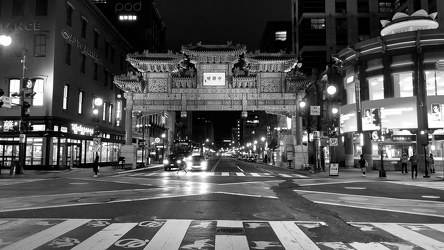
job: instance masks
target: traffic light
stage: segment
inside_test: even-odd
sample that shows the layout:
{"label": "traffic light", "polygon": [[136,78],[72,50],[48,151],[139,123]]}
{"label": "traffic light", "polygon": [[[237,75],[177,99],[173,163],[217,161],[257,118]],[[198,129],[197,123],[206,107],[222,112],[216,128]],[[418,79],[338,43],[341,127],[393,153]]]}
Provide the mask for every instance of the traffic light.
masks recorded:
{"label": "traffic light", "polygon": [[3,98],[2,100],[4,93],[3,89],[0,89],[0,109],[3,105]]}
{"label": "traffic light", "polygon": [[22,81],[22,88],[27,89],[33,89],[34,87],[34,85],[37,79],[23,78]]}
{"label": "traffic light", "polygon": [[23,101],[22,107],[21,111],[22,117],[29,117],[31,104],[29,102],[25,101]]}
{"label": "traffic light", "polygon": [[423,146],[427,146],[429,144],[428,133],[425,131],[420,131],[420,144]]}
{"label": "traffic light", "polygon": [[299,116],[301,117],[305,117],[306,115],[306,101],[300,101],[299,104]]}

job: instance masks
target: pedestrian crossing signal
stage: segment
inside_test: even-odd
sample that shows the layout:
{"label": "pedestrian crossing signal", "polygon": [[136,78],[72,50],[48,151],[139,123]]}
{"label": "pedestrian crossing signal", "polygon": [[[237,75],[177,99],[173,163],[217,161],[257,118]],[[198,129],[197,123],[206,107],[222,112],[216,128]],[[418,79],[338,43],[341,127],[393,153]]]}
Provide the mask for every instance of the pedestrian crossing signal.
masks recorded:
{"label": "pedestrian crossing signal", "polygon": [[3,101],[2,96],[3,98],[4,93],[3,89],[0,89],[0,109],[3,105]]}
{"label": "pedestrian crossing signal", "polygon": [[25,101],[24,101],[22,105],[22,117],[29,117],[30,113],[30,109],[31,105],[29,102]]}

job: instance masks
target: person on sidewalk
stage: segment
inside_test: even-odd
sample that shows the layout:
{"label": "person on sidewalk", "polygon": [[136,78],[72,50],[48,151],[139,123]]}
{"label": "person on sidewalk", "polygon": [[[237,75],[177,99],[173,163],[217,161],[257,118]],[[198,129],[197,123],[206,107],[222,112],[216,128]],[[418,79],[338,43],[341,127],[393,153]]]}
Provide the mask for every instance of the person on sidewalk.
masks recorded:
{"label": "person on sidewalk", "polygon": [[362,153],[360,156],[360,160],[358,162],[360,166],[362,172],[362,176],[364,176],[365,178],[366,174],[366,169],[368,165],[367,161],[364,159],[364,155]]}
{"label": "person on sidewalk", "polygon": [[99,168],[99,156],[97,152],[96,152],[94,161],[93,166],[94,176],[92,177],[96,178],[98,176]]}
{"label": "person on sidewalk", "polygon": [[418,168],[418,158],[416,154],[414,152],[413,154],[410,158],[409,161],[410,161],[412,166],[411,170],[412,174],[412,179],[414,179],[414,170],[415,172],[415,178],[417,178]]}
{"label": "person on sidewalk", "polygon": [[429,165],[430,172],[432,173],[436,173],[435,170],[434,165],[434,161],[433,154],[430,154],[429,157],[428,161]]}
{"label": "person on sidewalk", "polygon": [[407,167],[408,157],[406,153],[403,153],[401,157],[402,171],[403,174],[405,170],[405,173],[408,173]]}

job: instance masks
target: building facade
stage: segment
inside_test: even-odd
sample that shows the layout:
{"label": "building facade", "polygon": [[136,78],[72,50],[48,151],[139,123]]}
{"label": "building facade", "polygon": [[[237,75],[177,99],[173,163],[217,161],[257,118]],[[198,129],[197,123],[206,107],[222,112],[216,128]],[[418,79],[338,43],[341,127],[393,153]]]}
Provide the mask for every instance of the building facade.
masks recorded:
{"label": "building facade", "polygon": [[261,38],[259,49],[263,52],[272,53],[276,53],[281,51],[285,51],[290,52],[292,49],[292,37],[291,33],[292,27],[290,21],[268,21],[265,28]]}
{"label": "building facade", "polygon": [[[87,166],[93,162],[93,151],[98,151],[101,163],[106,164],[117,163],[121,145],[125,143],[125,117],[123,91],[114,86],[112,78],[127,71],[126,54],[130,51],[131,47],[90,0],[76,0],[62,1],[58,0],[36,1],[15,0],[0,2],[0,34],[11,37],[12,43],[8,46],[0,46],[0,75],[1,81],[0,86],[13,103],[9,109],[4,106],[0,109],[0,164],[5,167],[10,166],[13,161],[18,161],[20,137],[25,138],[26,152],[24,169],[60,169]],[[25,93],[23,83],[29,78],[34,85],[31,91],[36,93],[30,101],[22,97],[32,105],[25,114],[21,113],[23,102],[19,95]],[[95,106],[94,101],[101,99],[104,103],[100,106]],[[98,108],[98,115],[93,115],[93,108]]]}
{"label": "building facade", "polygon": [[[347,95],[347,104],[341,107],[341,129],[346,138],[346,153],[349,159],[356,159],[360,154],[364,154],[368,161],[373,163],[373,167],[377,169],[391,169],[400,170],[399,159],[404,152],[409,156],[416,154],[420,157],[419,165],[421,169],[425,171],[426,159],[430,153],[434,155],[436,160],[442,160],[444,136],[444,127],[443,116],[444,98],[443,63],[444,55],[442,50],[444,34],[438,27],[443,25],[436,18],[438,12],[428,13],[422,9],[411,13],[412,8],[408,8],[395,14],[392,20],[383,21],[383,28],[379,37],[355,44],[337,54],[336,61],[343,73],[343,82]],[[444,10],[444,3],[438,2],[433,9]]]}
{"label": "building facade", "polygon": [[165,43],[165,37],[166,27],[162,20],[160,13],[153,0],[124,0],[126,1],[118,0],[92,0],[106,16],[115,27],[127,40],[132,46],[134,51],[142,52],[145,50],[152,52],[166,52]]}

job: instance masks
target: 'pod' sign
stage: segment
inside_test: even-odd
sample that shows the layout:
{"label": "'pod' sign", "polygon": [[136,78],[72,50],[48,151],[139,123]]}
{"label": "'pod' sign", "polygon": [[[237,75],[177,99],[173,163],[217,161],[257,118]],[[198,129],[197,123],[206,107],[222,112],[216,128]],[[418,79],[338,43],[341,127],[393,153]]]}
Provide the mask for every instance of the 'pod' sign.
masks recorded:
{"label": "'pod' sign", "polygon": [[115,12],[126,11],[130,12],[133,11],[137,11],[137,12],[141,10],[142,6],[142,1],[140,1],[137,3],[117,3],[115,6]]}

